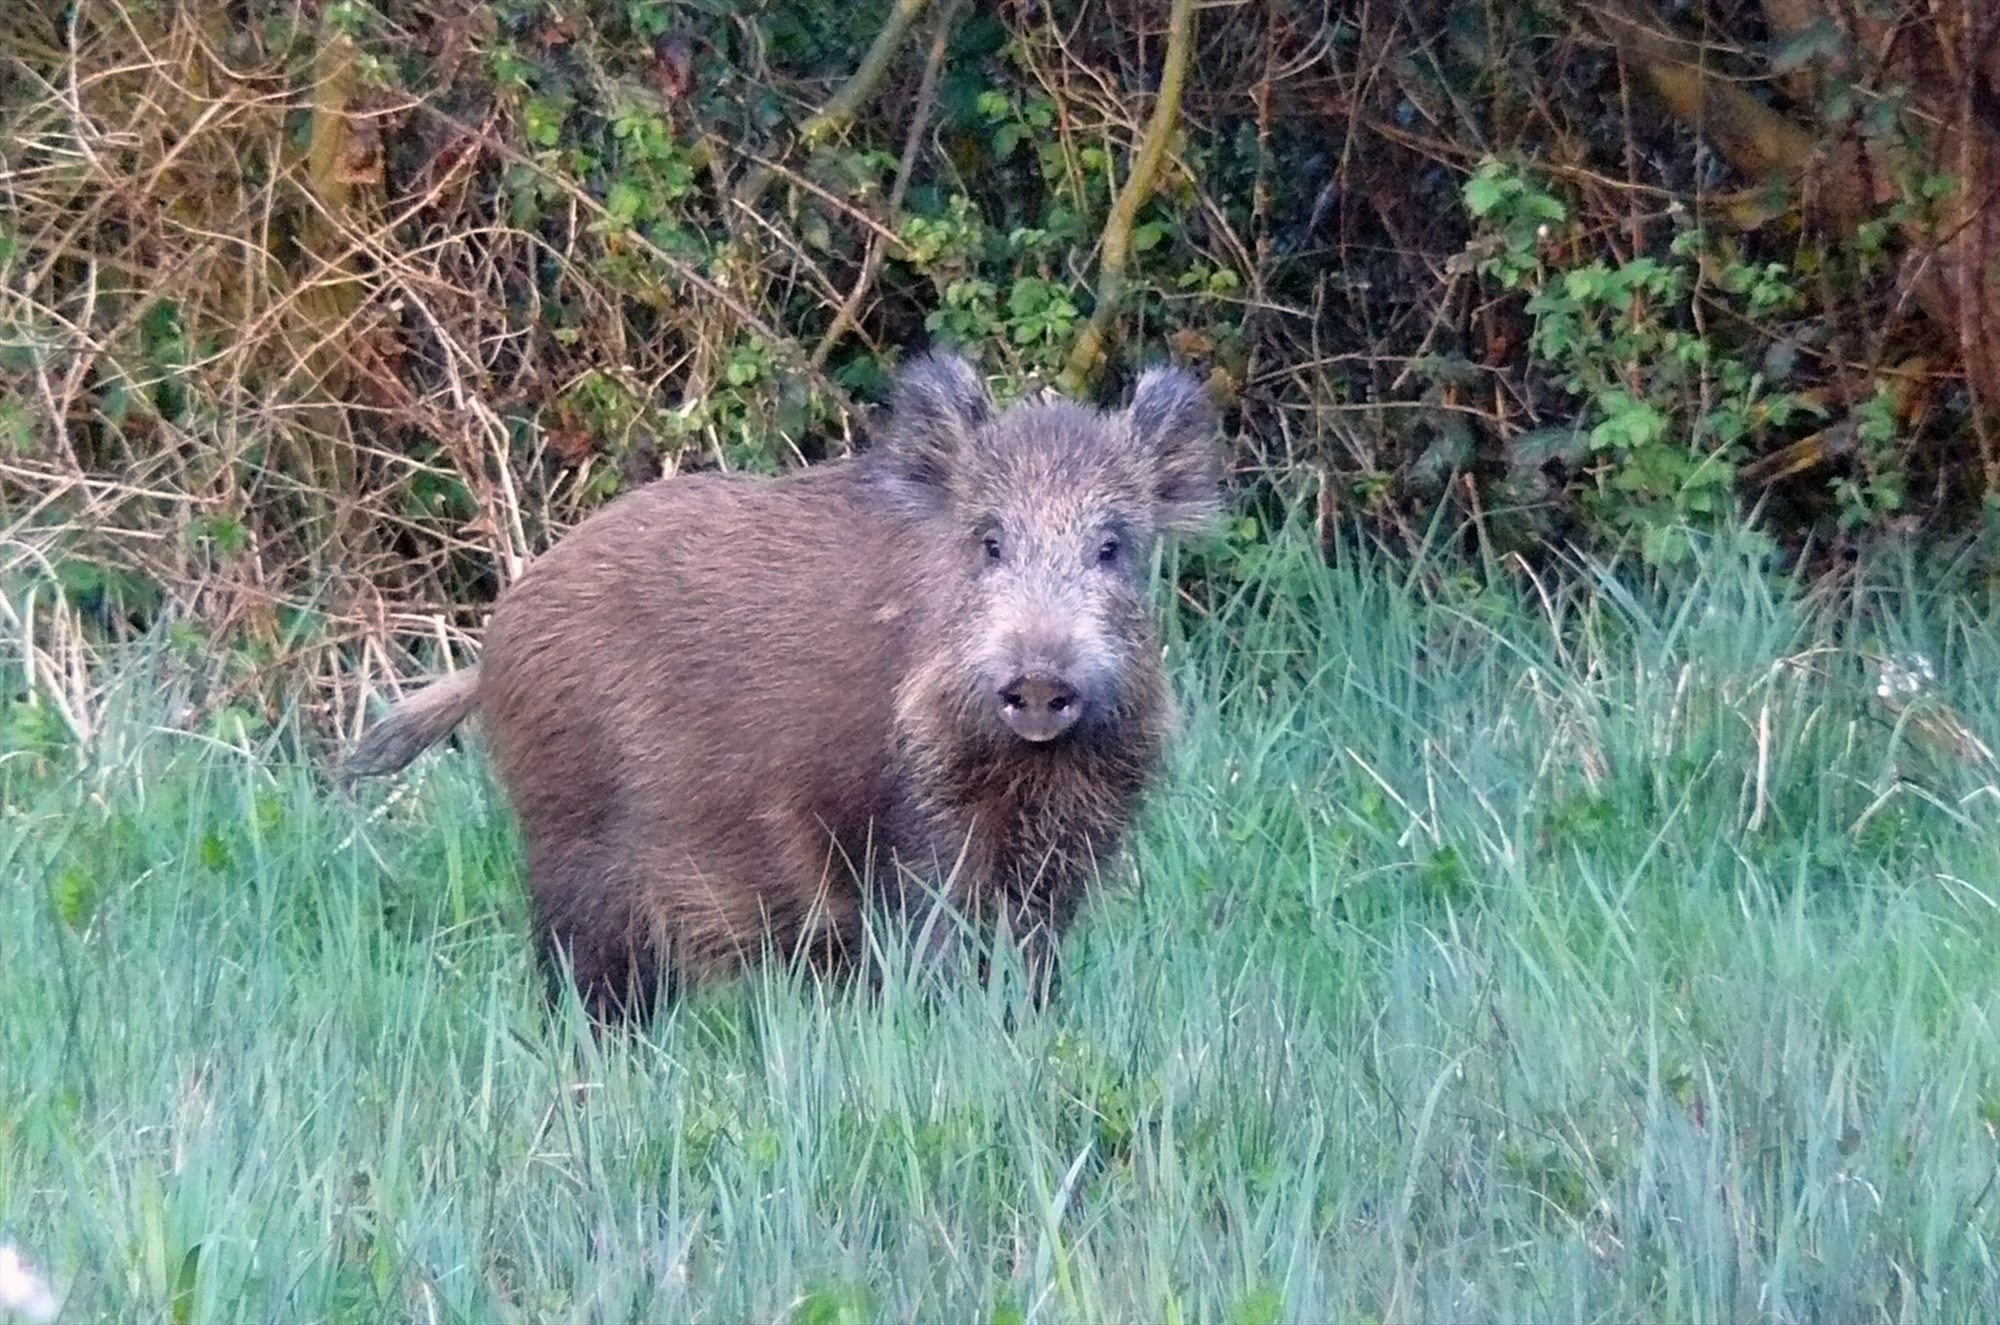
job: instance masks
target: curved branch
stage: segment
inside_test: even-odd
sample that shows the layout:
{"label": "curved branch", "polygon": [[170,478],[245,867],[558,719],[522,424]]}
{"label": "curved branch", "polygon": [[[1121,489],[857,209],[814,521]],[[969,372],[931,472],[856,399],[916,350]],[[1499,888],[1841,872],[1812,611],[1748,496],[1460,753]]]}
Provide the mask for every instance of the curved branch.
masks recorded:
{"label": "curved branch", "polygon": [[1173,0],[1169,17],[1168,40],[1159,93],[1130,172],[1111,209],[1102,235],[1099,276],[1092,315],[1068,355],[1062,375],[1066,388],[1074,391],[1091,383],[1102,369],[1110,326],[1123,293],[1132,231],[1137,214],[1152,193],[1176,123],[1192,46],[1194,0]]}
{"label": "curved branch", "polygon": [[[888,19],[853,74],[826,102],[800,125],[796,139],[807,147],[826,136],[844,129],[878,86],[912,25],[926,8],[929,0],[895,0]],[[738,206],[745,208],[755,205],[769,181],[771,172],[760,166],[743,177],[733,195]]]}
{"label": "curved branch", "polygon": [[809,146],[821,137],[844,128],[872,94],[886,72],[893,57],[913,24],[927,6],[927,0],[896,0],[887,22],[871,44],[861,63],[845,84],[814,114],[801,125],[799,135],[801,142]]}

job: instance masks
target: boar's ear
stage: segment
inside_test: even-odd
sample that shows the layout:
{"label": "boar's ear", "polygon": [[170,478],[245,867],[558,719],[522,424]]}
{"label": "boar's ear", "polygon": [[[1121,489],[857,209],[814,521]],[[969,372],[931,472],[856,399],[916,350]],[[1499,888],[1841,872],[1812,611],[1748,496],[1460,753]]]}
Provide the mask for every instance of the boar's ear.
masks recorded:
{"label": "boar's ear", "polygon": [[924,485],[943,486],[948,482],[973,434],[992,416],[992,401],[981,376],[964,358],[946,351],[932,351],[901,368],[891,402],[891,417],[884,448],[897,471],[905,478]]}
{"label": "boar's ear", "polygon": [[1133,439],[1151,466],[1158,527],[1172,533],[1199,534],[1220,514],[1221,450],[1216,433],[1218,416],[1205,386],[1179,368],[1161,366],[1148,369],[1139,378],[1127,416]]}

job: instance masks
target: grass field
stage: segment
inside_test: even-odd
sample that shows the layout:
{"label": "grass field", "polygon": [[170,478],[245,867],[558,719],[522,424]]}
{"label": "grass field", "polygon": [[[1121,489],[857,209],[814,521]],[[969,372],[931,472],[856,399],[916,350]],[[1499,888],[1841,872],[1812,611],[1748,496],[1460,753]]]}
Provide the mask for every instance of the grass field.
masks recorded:
{"label": "grass field", "polygon": [[[2000,1319],[2000,777],[1978,743],[2000,744],[2000,615],[1888,560],[1842,594],[1803,595],[1720,553],[1671,592],[1595,573],[1516,592],[1356,555],[1316,573],[1290,545],[1170,650],[1187,713],[1172,780],[1150,807],[1134,856],[1143,885],[1104,898],[1073,934],[1063,997],[1044,1014],[1014,1008],[1007,989],[831,996],[774,972],[703,992],[637,1036],[592,1041],[572,1011],[546,1012],[527,954],[515,837],[476,756],[445,751],[349,805],[296,763],[153,729],[137,697],[86,763],[10,755],[0,787],[0,1236],[53,1276],[75,1321],[804,1321],[1964,1321]],[[1935,676],[1899,690],[1921,653]]]}

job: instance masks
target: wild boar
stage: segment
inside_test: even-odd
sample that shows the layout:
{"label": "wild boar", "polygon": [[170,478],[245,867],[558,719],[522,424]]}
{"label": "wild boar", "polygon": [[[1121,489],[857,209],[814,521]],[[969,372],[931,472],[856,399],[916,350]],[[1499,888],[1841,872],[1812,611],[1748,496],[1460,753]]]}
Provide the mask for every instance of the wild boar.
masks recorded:
{"label": "wild boar", "polygon": [[775,479],[707,472],[662,480],[617,499],[570,531],[499,598],[477,667],[418,691],[373,728],[343,765],[347,778],[395,771],[476,711],[523,833],[539,956],[552,978],[566,965],[597,1014],[644,1012],[656,991],[722,973],[768,950],[834,969],[851,967],[868,913],[902,899],[894,878],[923,878],[965,917],[1010,930],[1043,997],[1054,981],[1057,942],[1159,771],[1174,713],[1148,596],[1160,538],[1201,531],[1220,510],[1221,456],[1214,412],[1202,385],[1172,366],[1145,371],[1126,410],[1105,413],[1054,396],[998,410],[977,372],[959,356],[937,352],[901,371],[881,441],[859,454]]}

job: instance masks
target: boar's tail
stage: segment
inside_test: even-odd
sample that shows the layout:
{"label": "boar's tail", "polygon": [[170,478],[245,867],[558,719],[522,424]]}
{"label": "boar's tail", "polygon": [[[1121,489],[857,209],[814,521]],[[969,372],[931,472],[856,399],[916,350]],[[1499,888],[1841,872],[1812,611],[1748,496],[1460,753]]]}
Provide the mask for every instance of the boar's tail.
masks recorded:
{"label": "boar's tail", "polygon": [[426,749],[441,740],[472,712],[477,700],[477,667],[447,675],[396,705],[382,720],[374,725],[339,765],[339,781],[348,786],[359,778],[392,773],[406,766]]}

